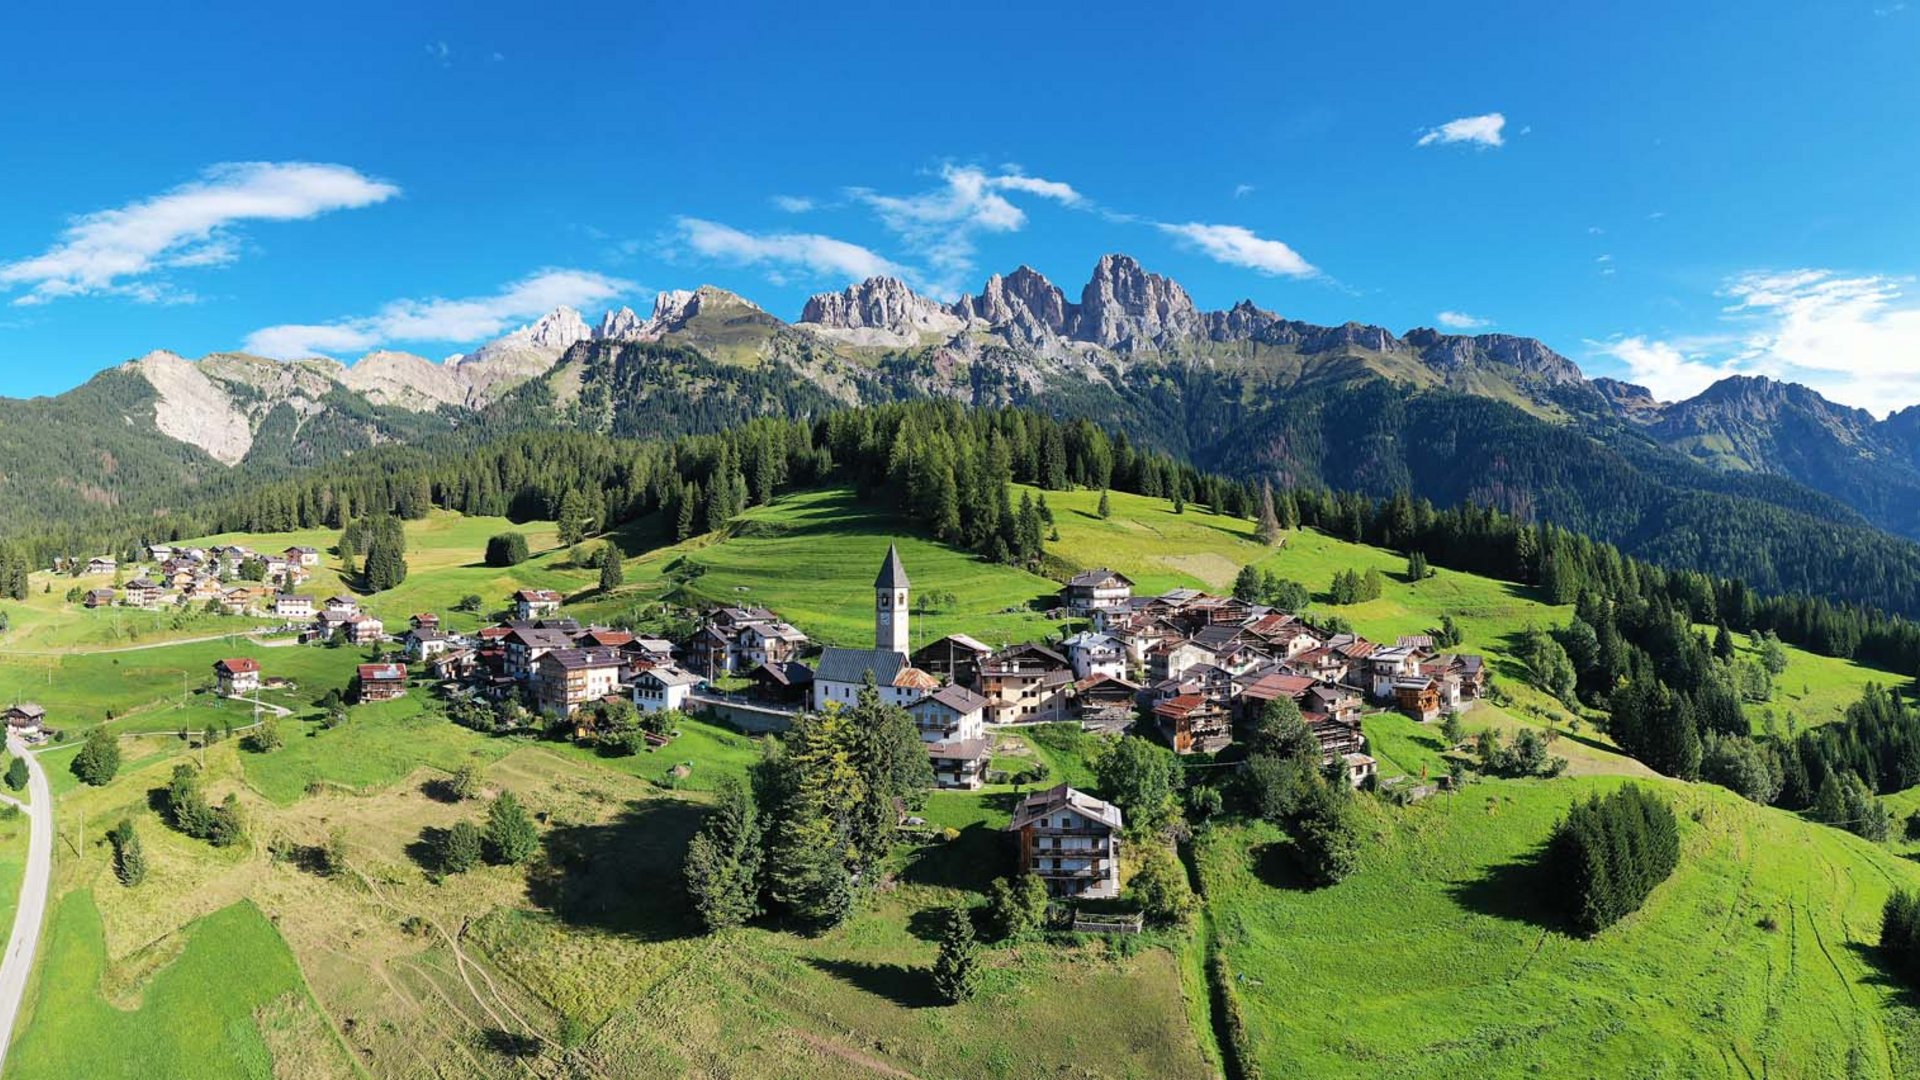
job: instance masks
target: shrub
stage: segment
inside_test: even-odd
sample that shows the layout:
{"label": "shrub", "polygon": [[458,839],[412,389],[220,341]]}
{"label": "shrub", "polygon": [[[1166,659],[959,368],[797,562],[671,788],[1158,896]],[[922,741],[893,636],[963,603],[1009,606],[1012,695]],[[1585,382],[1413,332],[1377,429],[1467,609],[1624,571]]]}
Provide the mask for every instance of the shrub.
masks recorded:
{"label": "shrub", "polygon": [[437,853],[438,866],[442,872],[452,874],[464,873],[479,863],[482,857],[484,844],[481,830],[471,822],[463,820],[457,823],[440,836]]}
{"label": "shrub", "polygon": [[510,567],[525,561],[529,556],[529,549],[525,536],[516,532],[505,532],[491,537],[487,542],[484,561],[488,567]]}
{"label": "shrub", "polygon": [[988,919],[994,933],[1002,940],[1018,939],[1042,927],[1047,917],[1049,898],[1045,883],[1034,874],[1022,874],[1014,877],[1002,877],[995,880],[989,890]]}
{"label": "shrub", "polygon": [[1360,824],[1351,792],[1343,786],[1321,783],[1313,787],[1304,801],[1292,827],[1302,869],[1314,884],[1324,886],[1338,883],[1358,868],[1360,853]]}
{"label": "shrub", "polygon": [[147,865],[139,838],[130,819],[123,818],[108,835],[114,849],[114,864],[116,877],[124,886],[135,887],[143,881],[147,871]]}
{"label": "shrub", "polygon": [[480,790],[482,779],[481,770],[474,764],[469,762],[462,764],[455,769],[449,782],[449,790],[458,800],[468,800],[476,797]]}
{"label": "shrub", "polygon": [[1191,915],[1196,905],[1195,897],[1182,864],[1169,848],[1159,845],[1149,845],[1144,854],[1141,864],[1128,888],[1148,921],[1157,925],[1170,926],[1183,924]]}
{"label": "shrub", "polygon": [[71,766],[73,772],[83,782],[92,786],[102,786],[112,781],[117,774],[122,759],[116,737],[103,726],[97,726],[89,731],[81,750],[76,755]]}
{"label": "shrub", "polygon": [[10,789],[17,792],[25,788],[30,778],[28,766],[23,758],[15,757],[10,762],[5,774],[5,782]]}

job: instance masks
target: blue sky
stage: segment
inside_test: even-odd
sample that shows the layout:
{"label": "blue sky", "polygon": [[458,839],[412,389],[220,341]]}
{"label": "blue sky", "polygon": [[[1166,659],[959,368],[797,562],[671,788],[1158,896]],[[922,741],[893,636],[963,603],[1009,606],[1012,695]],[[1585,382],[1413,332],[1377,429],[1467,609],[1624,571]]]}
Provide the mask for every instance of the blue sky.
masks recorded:
{"label": "blue sky", "polygon": [[1678,397],[1734,370],[1790,377],[1878,413],[1920,398],[1920,12],[1895,0],[1815,3],[1530,5],[1285,4],[1063,6],[842,4],[791,15],[776,7],[549,3],[517,14],[466,4],[195,5],[192,17],[142,4],[78,15],[18,4],[0,18],[0,395],[51,394],[154,347],[191,355],[241,347],[352,358],[379,346],[444,357],[558,305],[648,307],[655,291],[713,282],[792,319],[807,295],[883,270],[945,297],[1027,262],[1075,294],[1100,253],[1122,250],[1183,283],[1205,307],[1247,298],[1295,319],[1512,332],[1540,337],[1593,372],[1629,376]]}

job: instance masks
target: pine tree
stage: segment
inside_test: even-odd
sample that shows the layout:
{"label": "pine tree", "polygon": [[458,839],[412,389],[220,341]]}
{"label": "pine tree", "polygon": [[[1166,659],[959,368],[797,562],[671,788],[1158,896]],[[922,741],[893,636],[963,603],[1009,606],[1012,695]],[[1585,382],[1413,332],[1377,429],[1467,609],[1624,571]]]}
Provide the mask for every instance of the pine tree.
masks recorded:
{"label": "pine tree", "polygon": [[126,887],[134,887],[142,882],[147,872],[147,864],[142,846],[131,819],[123,818],[109,835],[114,849],[116,878]]}
{"label": "pine tree", "polygon": [[609,593],[620,586],[624,579],[624,570],[620,551],[610,542],[603,546],[600,558],[599,589],[601,593]]}
{"label": "pine tree", "polygon": [[694,534],[696,508],[701,498],[699,486],[694,482],[688,482],[681,487],[676,514],[675,542],[686,540]]}
{"label": "pine tree", "polygon": [[1097,516],[1103,520],[1110,519],[1112,511],[1108,490],[1102,489],[1097,506]]}
{"label": "pine tree", "polygon": [[569,487],[562,496],[556,514],[559,541],[564,547],[580,543],[586,536],[592,523],[589,518],[586,499],[579,489]]}
{"label": "pine tree", "polygon": [[1255,538],[1259,543],[1269,546],[1278,543],[1282,535],[1280,523],[1276,514],[1271,483],[1263,480],[1256,523]]}
{"label": "pine tree", "polygon": [[466,872],[479,863],[484,852],[484,840],[481,830],[470,821],[463,820],[456,823],[441,836],[437,852],[439,869],[444,873],[454,874]]}
{"label": "pine tree", "polygon": [[709,932],[740,925],[759,914],[759,882],[761,833],[752,794],[736,779],[729,776],[721,781],[718,803],[688,846],[684,869],[687,888],[698,915]]}
{"label": "pine tree", "polygon": [[520,865],[529,860],[537,850],[539,839],[537,830],[531,817],[511,791],[502,791],[489,807],[485,839],[494,860],[505,865]]}
{"label": "pine tree", "polygon": [[957,1004],[971,999],[978,990],[978,946],[970,914],[966,908],[956,905],[947,910],[938,954],[932,973],[933,984],[937,994],[948,1003]]}
{"label": "pine tree", "polygon": [[10,762],[5,774],[5,782],[10,789],[17,792],[23,790],[27,785],[30,779],[29,769],[24,759],[20,757],[14,757]]}

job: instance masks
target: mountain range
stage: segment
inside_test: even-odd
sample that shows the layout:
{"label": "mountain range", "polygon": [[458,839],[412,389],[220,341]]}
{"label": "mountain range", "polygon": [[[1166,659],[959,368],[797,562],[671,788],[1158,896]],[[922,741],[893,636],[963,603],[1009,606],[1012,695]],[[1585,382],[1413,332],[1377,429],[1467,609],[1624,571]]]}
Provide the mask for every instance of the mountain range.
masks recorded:
{"label": "mountain range", "polygon": [[[647,316],[620,307],[594,323],[564,307],[471,352],[439,362],[402,352],[376,351],[349,365],[327,358],[281,361],[227,352],[194,360],[151,352],[56,398],[0,401],[0,498],[55,517],[74,501],[132,511],[160,508],[236,472],[297,468],[380,445],[417,442],[451,431],[559,427],[637,436],[723,428],[759,414],[814,415],[836,407],[939,396],[983,406],[1021,405],[1116,426],[1138,442],[1181,454],[1202,468],[1380,494],[1404,487],[1443,503],[1469,497],[1658,552],[1662,523],[1642,521],[1651,512],[1678,513],[1679,496],[1728,499],[1794,517],[1798,527],[1869,528],[1920,539],[1920,407],[1882,419],[1828,402],[1806,387],[1750,377],[1728,378],[1688,401],[1660,403],[1644,387],[1584,375],[1575,363],[1532,337],[1294,322],[1244,300],[1226,310],[1203,311],[1178,284],[1119,254],[1101,257],[1076,299],[1029,266],[989,278],[978,293],[943,303],[884,276],[812,297],[791,323],[717,287],[662,293]],[[1696,536],[1679,545],[1681,562],[1699,562]]]}

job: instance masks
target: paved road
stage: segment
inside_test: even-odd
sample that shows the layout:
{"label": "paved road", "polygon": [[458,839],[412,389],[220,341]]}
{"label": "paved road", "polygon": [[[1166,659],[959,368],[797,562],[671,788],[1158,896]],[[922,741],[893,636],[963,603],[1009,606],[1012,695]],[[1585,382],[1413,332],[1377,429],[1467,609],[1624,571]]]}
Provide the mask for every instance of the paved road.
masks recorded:
{"label": "paved road", "polygon": [[30,847],[13,926],[4,956],[0,961],[0,1067],[3,1067],[35,957],[43,925],[51,873],[53,845],[53,801],[43,765],[16,740],[9,739],[9,749],[28,763],[30,804],[27,810],[30,820]]}

